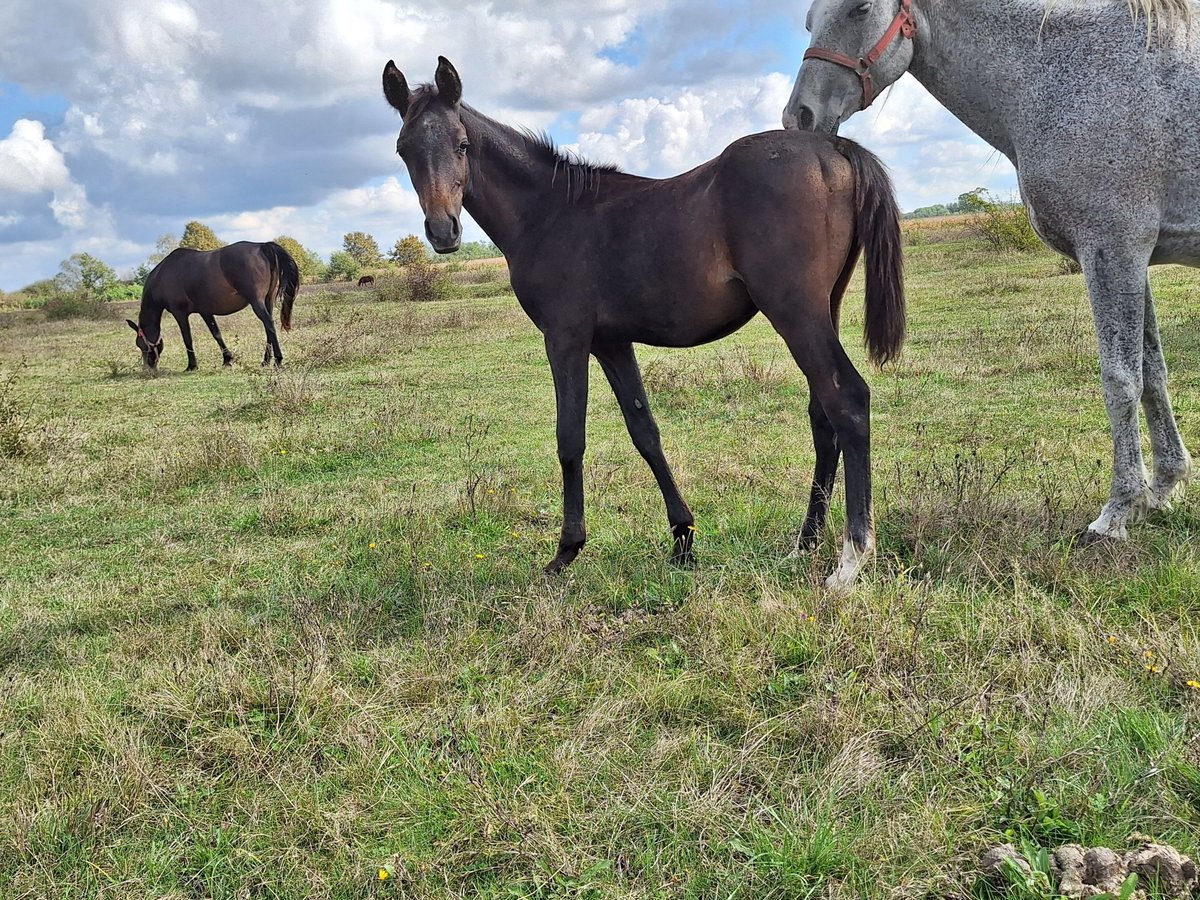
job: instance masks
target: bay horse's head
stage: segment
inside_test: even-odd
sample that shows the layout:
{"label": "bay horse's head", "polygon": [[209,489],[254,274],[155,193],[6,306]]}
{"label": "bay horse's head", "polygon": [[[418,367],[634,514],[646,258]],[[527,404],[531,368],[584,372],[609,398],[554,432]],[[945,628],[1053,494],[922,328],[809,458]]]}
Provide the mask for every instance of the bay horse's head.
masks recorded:
{"label": "bay horse's head", "polygon": [[871,104],[882,90],[900,78],[912,62],[917,21],[912,8],[912,0],[814,0],[805,25],[812,39],[783,115],[783,127],[835,133],[842,122]]}
{"label": "bay horse's head", "polygon": [[137,349],[141,352],[144,365],[152,373],[156,372],[157,363],[162,354],[164,343],[160,335],[156,341],[151,341],[140,326],[126,318],[127,325],[136,332],[135,342]]}
{"label": "bay horse's head", "polygon": [[401,115],[403,122],[397,141],[397,152],[405,163],[425,216],[426,237],[437,253],[452,253],[460,247],[462,230],[460,220],[464,191],[469,178],[467,133],[460,114],[462,83],[452,63],[440,56],[433,86],[427,85],[410,92],[406,79],[392,60],[388,62],[383,72],[383,88],[386,99]]}

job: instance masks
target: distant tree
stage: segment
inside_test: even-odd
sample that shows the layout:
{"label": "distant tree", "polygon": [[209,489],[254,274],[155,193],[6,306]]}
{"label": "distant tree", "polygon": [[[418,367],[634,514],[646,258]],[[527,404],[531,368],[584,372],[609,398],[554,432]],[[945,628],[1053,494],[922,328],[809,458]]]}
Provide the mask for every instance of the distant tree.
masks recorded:
{"label": "distant tree", "polygon": [[306,248],[296,239],[286,235],[275,237],[274,242],[283,247],[295,261],[303,279],[308,280],[315,280],[321,278],[325,273],[326,265],[317,253]]}
{"label": "distant tree", "polygon": [[167,233],[159,236],[156,241],[156,246],[155,250],[149,257],[147,261],[151,268],[155,266],[174,250],[181,246],[181,239],[172,234]]}
{"label": "distant tree", "polygon": [[390,258],[397,264],[401,266],[407,266],[428,260],[428,252],[425,244],[418,236],[410,234],[396,242],[389,254]]}
{"label": "distant tree", "polygon": [[129,280],[139,285],[144,284],[146,278],[153,269],[168,255],[180,246],[180,239],[172,234],[164,234],[157,237],[155,251],[150,254],[145,262],[136,267]]}
{"label": "distant tree", "polygon": [[948,205],[948,211],[955,214],[979,211],[983,207],[982,199],[987,193],[985,188],[980,187],[971,191],[960,194],[956,202]]}
{"label": "distant tree", "polygon": [[73,293],[81,291],[98,298],[102,297],[118,283],[115,271],[105,263],[87,253],[75,253],[60,264],[60,272],[55,278],[56,287],[65,293]]}
{"label": "distant tree", "polygon": [[478,241],[474,242],[463,242],[456,254],[456,258],[469,260],[476,259],[497,258],[503,255],[497,246],[489,241]]}
{"label": "distant tree", "polygon": [[329,280],[352,279],[359,273],[360,266],[357,260],[347,251],[336,251],[331,255],[325,276]]}
{"label": "distant tree", "polygon": [[372,236],[364,232],[357,231],[346,234],[343,239],[343,247],[345,252],[352,256],[360,267],[370,267],[379,266],[382,261],[382,256],[379,246]]}
{"label": "distant tree", "polygon": [[935,205],[918,208],[905,215],[905,218],[917,219],[924,218],[928,218],[949,215],[951,210],[944,204],[937,204]]}
{"label": "distant tree", "polygon": [[205,251],[217,249],[225,244],[217,237],[210,227],[198,221],[193,220],[187,223],[182,236],[177,246]]}
{"label": "distant tree", "polygon": [[50,296],[56,293],[58,289],[55,279],[43,279],[25,286],[17,292],[35,298],[42,298]]}

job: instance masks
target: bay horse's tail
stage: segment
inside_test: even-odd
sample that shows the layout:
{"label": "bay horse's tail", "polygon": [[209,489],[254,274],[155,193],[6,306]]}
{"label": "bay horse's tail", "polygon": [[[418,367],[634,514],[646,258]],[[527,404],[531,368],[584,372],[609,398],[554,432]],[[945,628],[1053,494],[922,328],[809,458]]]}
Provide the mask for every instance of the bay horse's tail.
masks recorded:
{"label": "bay horse's tail", "polygon": [[839,137],[835,141],[838,150],[851,164],[855,182],[856,227],[855,244],[861,246],[864,252],[866,277],[865,341],[871,361],[879,366],[898,357],[905,335],[906,307],[903,277],[902,234],[900,228],[900,213],[889,176],[880,160],[872,153],[853,141]]}
{"label": "bay horse's tail", "polygon": [[300,277],[297,265],[288,252],[280,245],[274,242],[267,242],[262,245],[263,251],[267,256],[271,266],[274,289],[269,295],[272,299],[282,297],[280,312],[280,320],[283,330],[290,331],[292,309],[300,281]]}

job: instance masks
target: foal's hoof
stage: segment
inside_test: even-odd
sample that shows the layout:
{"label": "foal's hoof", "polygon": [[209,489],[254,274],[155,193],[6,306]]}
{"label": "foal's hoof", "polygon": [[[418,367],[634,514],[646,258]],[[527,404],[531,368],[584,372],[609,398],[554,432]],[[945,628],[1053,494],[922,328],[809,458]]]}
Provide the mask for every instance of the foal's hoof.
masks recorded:
{"label": "foal's hoof", "polygon": [[560,546],[556,555],[544,569],[545,574],[553,576],[558,574],[575,560],[583,546],[583,542],[569,546]]}
{"label": "foal's hoof", "polygon": [[670,559],[671,564],[685,568],[694,568],[696,563],[693,551],[693,543],[695,532],[695,525],[690,523],[671,527],[674,540],[672,553]]}
{"label": "foal's hoof", "polygon": [[689,547],[680,551],[678,548],[672,552],[669,560],[671,564],[679,568],[692,569],[696,567],[696,560],[695,555],[692,549]]}

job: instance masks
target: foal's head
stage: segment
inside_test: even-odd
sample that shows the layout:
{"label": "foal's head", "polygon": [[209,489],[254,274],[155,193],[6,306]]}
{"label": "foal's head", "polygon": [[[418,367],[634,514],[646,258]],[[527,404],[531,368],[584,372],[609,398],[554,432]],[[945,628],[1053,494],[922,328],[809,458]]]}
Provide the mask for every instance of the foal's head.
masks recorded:
{"label": "foal's head", "polygon": [[135,331],[136,335],[135,341],[137,349],[141,352],[144,365],[152,372],[156,371],[156,366],[164,347],[162,336],[152,343],[140,326],[126,318],[127,324]]}
{"label": "foal's head", "polygon": [[383,87],[386,99],[401,115],[403,123],[397,142],[397,151],[405,163],[425,214],[425,235],[438,253],[452,253],[460,247],[461,234],[460,216],[464,192],[469,176],[467,157],[469,144],[460,113],[462,90],[460,78],[451,63],[440,56],[434,86],[424,86],[411,93],[404,76],[391,60],[383,70]]}

